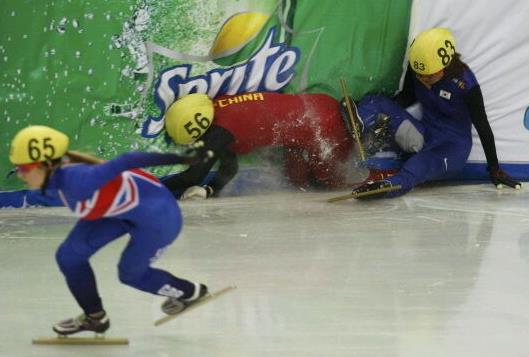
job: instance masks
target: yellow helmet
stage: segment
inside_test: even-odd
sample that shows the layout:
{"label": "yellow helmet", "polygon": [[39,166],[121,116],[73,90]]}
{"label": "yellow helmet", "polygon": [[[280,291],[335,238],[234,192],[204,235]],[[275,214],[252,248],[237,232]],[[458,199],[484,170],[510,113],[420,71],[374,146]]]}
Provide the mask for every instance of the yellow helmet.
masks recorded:
{"label": "yellow helmet", "polygon": [[448,29],[444,28],[432,28],[421,33],[415,38],[410,47],[409,56],[409,62],[413,70],[418,74],[427,75],[433,74],[447,67],[451,62],[456,52],[455,46],[456,42],[454,37]]}
{"label": "yellow helmet", "polygon": [[64,133],[46,126],[34,125],[36,126],[29,126],[19,131],[12,140],[11,145],[9,159],[15,165],[19,165],[56,159],[62,157],[68,149],[69,139]]}
{"label": "yellow helmet", "polygon": [[214,109],[212,100],[205,94],[194,93],[185,96],[177,100],[169,107],[165,114],[165,127],[170,137],[178,144],[189,144],[195,141],[202,136],[211,125],[213,120]]}

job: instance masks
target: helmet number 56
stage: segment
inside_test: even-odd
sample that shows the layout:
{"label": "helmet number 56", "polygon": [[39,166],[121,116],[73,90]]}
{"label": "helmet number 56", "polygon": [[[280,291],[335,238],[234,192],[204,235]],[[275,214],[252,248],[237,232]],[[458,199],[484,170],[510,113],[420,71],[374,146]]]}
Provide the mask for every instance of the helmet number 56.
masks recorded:
{"label": "helmet number 56", "polygon": [[188,134],[194,139],[196,139],[200,137],[209,126],[210,125],[210,121],[207,117],[203,117],[201,113],[196,113],[194,117],[194,122],[192,121],[188,121],[184,126],[185,129]]}

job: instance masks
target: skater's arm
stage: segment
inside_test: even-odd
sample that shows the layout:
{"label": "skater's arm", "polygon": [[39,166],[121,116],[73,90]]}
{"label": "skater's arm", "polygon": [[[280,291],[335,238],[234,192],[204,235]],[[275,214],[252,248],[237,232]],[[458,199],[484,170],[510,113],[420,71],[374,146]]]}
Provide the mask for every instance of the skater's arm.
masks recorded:
{"label": "skater's arm", "polygon": [[478,134],[484,150],[487,161],[489,167],[498,167],[498,161],[495,144],[495,139],[486,114],[482,93],[479,85],[477,85],[472,88],[464,98],[464,100],[469,110],[473,124]]}
{"label": "skater's arm", "polygon": [[220,164],[217,173],[208,185],[211,190],[209,196],[216,196],[225,185],[231,181],[238,171],[238,160],[236,154],[230,150],[226,150],[219,159]]}
{"label": "skater's arm", "polygon": [[498,187],[505,185],[514,188],[520,188],[522,184],[512,178],[500,168],[496,151],[494,136],[486,115],[482,93],[479,85],[475,85],[468,93],[464,99],[469,109],[473,124],[477,131],[484,150],[488,165],[487,168],[491,180],[494,185]]}
{"label": "skater's arm", "polygon": [[182,190],[192,186],[199,185],[203,182],[205,178],[215,163],[219,160],[221,161],[221,166],[225,154],[228,150],[228,146],[234,141],[233,135],[228,131],[220,126],[212,125],[201,139],[204,143],[204,146],[199,150],[204,153],[208,151],[213,152],[213,157],[205,162],[201,161],[178,174],[166,178],[161,182],[172,191]]}
{"label": "skater's arm", "polygon": [[196,159],[184,158],[176,154],[162,153],[128,152],[121,155],[113,159],[100,164],[93,165],[81,164],[66,166],[62,169],[62,177],[58,178],[60,183],[52,179],[50,188],[54,188],[57,182],[61,188],[74,195],[76,199],[86,199],[92,196],[94,192],[124,171],[136,168],[145,167],[187,163]]}

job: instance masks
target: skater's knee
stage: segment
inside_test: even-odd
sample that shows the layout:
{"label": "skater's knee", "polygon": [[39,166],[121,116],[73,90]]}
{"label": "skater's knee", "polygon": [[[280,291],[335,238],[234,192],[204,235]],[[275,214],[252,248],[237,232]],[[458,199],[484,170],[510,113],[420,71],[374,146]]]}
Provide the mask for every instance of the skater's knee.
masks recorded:
{"label": "skater's knee", "polygon": [[145,275],[145,272],[141,271],[134,271],[121,268],[119,268],[118,272],[118,276],[121,283],[134,287],[139,287],[139,286],[144,279]]}
{"label": "skater's knee", "polygon": [[74,267],[87,262],[89,260],[83,257],[76,252],[71,246],[68,242],[64,242],[58,248],[55,255],[56,261],[62,272],[70,268]]}
{"label": "skater's knee", "polygon": [[422,133],[416,128],[410,120],[404,120],[398,127],[395,133],[395,141],[399,146],[402,150],[408,153],[416,153],[423,149],[424,143],[424,137]]}

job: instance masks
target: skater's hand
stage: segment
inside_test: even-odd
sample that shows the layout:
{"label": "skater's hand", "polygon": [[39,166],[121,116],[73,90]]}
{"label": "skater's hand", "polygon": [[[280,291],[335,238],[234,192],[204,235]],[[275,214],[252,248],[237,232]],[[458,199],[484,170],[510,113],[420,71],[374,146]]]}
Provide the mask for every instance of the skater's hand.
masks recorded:
{"label": "skater's hand", "polygon": [[212,195],[213,193],[213,189],[209,186],[191,186],[184,191],[180,197],[181,201],[185,200],[194,199],[206,199]]}
{"label": "skater's hand", "polygon": [[509,175],[499,168],[499,165],[494,167],[489,167],[488,169],[490,178],[493,184],[499,189],[500,189],[505,185],[516,189],[520,189],[522,185],[521,183],[512,179]]}
{"label": "skater's hand", "polygon": [[214,157],[215,153],[211,150],[207,150],[204,146],[204,141],[198,141],[191,144],[185,149],[184,154],[187,158],[186,164],[191,165],[195,165],[203,163],[206,163]]}
{"label": "skater's hand", "polygon": [[187,154],[189,155],[193,155],[197,160],[205,163],[207,162],[215,156],[215,154],[212,150],[208,150],[204,147],[205,145],[203,141],[199,140],[189,145],[187,149]]}

